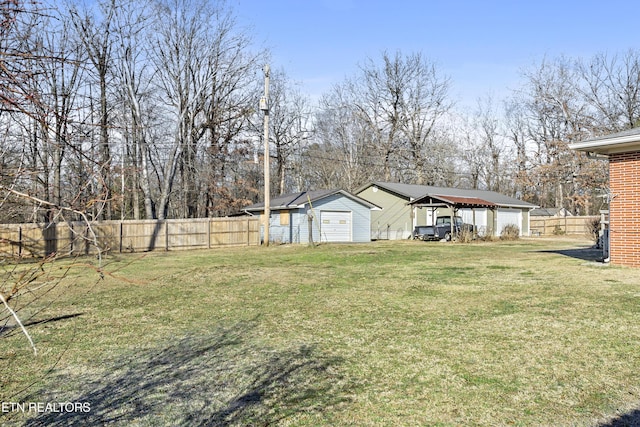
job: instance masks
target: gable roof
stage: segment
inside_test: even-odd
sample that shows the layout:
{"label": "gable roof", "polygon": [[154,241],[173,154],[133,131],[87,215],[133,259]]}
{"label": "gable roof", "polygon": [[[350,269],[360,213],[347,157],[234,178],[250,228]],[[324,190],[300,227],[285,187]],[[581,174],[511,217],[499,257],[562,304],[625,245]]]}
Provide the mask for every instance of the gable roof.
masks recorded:
{"label": "gable roof", "polygon": [[640,128],[633,128],[624,131],[592,138],[580,142],[569,144],[569,148],[579,151],[604,155],[629,152],[640,151]]}
{"label": "gable roof", "polygon": [[559,215],[566,216],[571,216],[573,215],[564,208],[535,208],[530,213],[531,216],[555,216]]}
{"label": "gable roof", "polygon": [[400,197],[406,199],[410,202],[428,195],[436,195],[441,198],[450,199],[455,197],[477,199],[488,202],[498,207],[508,207],[532,209],[538,206],[496,192],[483,190],[473,190],[410,184],[384,182],[377,181],[368,184],[360,188],[356,193],[358,194],[372,186],[378,187],[395,194]]}
{"label": "gable roof", "polygon": [[[338,194],[340,194],[357,202],[371,209],[381,209],[378,206],[343,190],[336,189],[330,190],[323,190],[305,191],[286,194],[271,198],[270,203],[270,210],[296,209],[304,207],[310,201],[312,205],[316,201]],[[246,207],[242,210],[246,212],[264,211],[264,202],[260,202]]]}

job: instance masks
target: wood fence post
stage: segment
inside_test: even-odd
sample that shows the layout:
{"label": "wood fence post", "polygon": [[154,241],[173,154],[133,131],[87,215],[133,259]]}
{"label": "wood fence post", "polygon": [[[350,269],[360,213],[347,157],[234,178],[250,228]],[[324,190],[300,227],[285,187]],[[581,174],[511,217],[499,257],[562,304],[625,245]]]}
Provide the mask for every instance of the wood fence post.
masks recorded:
{"label": "wood fence post", "polygon": [[18,239],[19,243],[18,248],[18,256],[21,257],[22,257],[23,245],[23,231],[22,226],[19,226],[19,234]]}
{"label": "wood fence post", "polygon": [[122,253],[123,249],[123,231],[124,225],[123,221],[120,221],[119,224],[119,253]]}
{"label": "wood fence post", "polygon": [[74,225],[73,221],[68,223],[69,231],[69,241],[70,239],[69,248],[69,256],[73,256],[74,248],[75,233],[74,232]]}
{"label": "wood fence post", "polygon": [[89,234],[90,225],[86,225],[85,229],[84,230],[84,235],[85,251],[85,255],[87,255],[90,253],[90,249]]}
{"label": "wood fence post", "polygon": [[165,220],[165,251],[168,251],[169,249],[169,225],[168,220]]}

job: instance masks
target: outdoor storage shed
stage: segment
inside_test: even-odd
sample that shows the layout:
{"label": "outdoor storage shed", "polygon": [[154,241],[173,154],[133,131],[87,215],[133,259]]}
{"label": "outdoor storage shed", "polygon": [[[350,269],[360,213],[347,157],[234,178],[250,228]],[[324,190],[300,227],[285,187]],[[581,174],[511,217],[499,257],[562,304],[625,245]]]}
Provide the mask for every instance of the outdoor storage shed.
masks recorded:
{"label": "outdoor storage shed", "polygon": [[[537,206],[493,191],[473,190],[384,182],[372,182],[360,188],[356,193],[360,197],[381,207],[381,211],[372,212],[371,223],[371,235],[373,239],[404,239],[410,236],[415,226],[433,224],[438,216],[450,216],[455,209],[455,214],[462,217],[464,222],[476,225],[480,233],[498,235],[506,225],[517,225],[521,235],[529,235],[530,229],[529,211]],[[425,199],[431,196],[440,200],[450,200],[449,207],[444,205],[437,207],[433,204],[414,203]],[[463,200],[473,200],[475,203],[467,203]]]}
{"label": "outdoor storage shed", "polygon": [[[269,232],[270,242],[279,243],[309,243],[310,236],[316,242],[370,242],[370,231],[371,211],[379,208],[375,205],[343,190],[315,190],[282,195],[271,199],[270,206]],[[261,224],[264,213],[264,202],[246,207],[244,211],[249,214],[261,217]]]}
{"label": "outdoor storage shed", "polygon": [[640,127],[625,131],[568,145],[570,148],[609,160],[609,254],[611,263],[636,267],[640,266]]}

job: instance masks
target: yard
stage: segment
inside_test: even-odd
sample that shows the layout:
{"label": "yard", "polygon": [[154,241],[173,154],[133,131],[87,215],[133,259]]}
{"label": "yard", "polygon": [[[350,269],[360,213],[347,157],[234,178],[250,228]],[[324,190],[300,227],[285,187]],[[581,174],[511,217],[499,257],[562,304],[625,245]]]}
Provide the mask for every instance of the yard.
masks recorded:
{"label": "yard", "polygon": [[[121,255],[108,257],[106,270],[113,273],[97,283],[94,269],[74,267],[51,305],[31,319],[29,328],[40,354],[34,356],[25,338],[14,328],[0,337],[0,424],[37,426],[76,425],[168,426],[213,425],[444,425],[592,426],[610,422],[639,421],[632,416],[640,407],[640,269],[604,266],[582,259],[589,241],[560,238],[469,244],[451,244],[398,241],[343,245],[249,247],[182,252]],[[8,406],[12,402],[68,402],[88,405],[86,412],[25,414]]]}

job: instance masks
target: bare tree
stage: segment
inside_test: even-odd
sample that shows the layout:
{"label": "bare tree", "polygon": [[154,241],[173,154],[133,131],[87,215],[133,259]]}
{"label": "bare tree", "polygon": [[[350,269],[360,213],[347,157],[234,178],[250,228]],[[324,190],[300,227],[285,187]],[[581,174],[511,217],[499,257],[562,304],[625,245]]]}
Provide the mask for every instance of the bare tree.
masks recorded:
{"label": "bare tree", "polygon": [[524,102],[519,102],[515,98],[505,103],[505,116],[506,138],[512,145],[515,151],[515,161],[513,179],[513,190],[514,194],[523,200],[529,202],[534,203],[538,200],[537,195],[536,186],[531,173],[532,163],[530,160],[530,153],[529,146],[530,140],[528,136],[526,114],[522,112]]}
{"label": "bare tree", "polygon": [[[171,193],[179,165],[183,174],[183,195],[188,199],[183,206],[188,211],[193,210],[193,205],[189,200],[198,195],[189,187],[196,182],[194,174],[200,123],[204,97],[207,90],[211,71],[207,66],[212,53],[206,35],[210,13],[205,2],[186,0],[170,0],[157,5],[158,18],[155,37],[153,41],[152,60],[157,71],[157,79],[166,103],[168,118],[173,125],[173,136],[167,151],[163,171],[163,177],[157,212],[159,219],[167,218]],[[189,217],[193,212],[182,212]]]}
{"label": "bare tree", "polygon": [[591,162],[581,154],[568,149],[568,143],[587,137],[589,129],[593,127],[592,107],[580,95],[582,82],[574,61],[562,57],[551,61],[546,60],[524,74],[526,80],[524,88],[512,101],[510,118],[512,126],[511,136],[521,157],[523,153],[523,143],[528,147],[527,160],[529,167],[519,166],[520,171],[528,170],[528,182],[535,184],[536,203],[545,206],[567,207],[575,211],[587,210],[584,197],[577,197],[582,190],[580,184],[582,177],[594,171]]}
{"label": "bare tree", "polygon": [[393,60],[385,51],[382,56],[383,64],[379,65],[370,57],[360,68],[360,74],[348,83],[349,89],[354,93],[353,98],[354,105],[363,124],[367,127],[366,131],[370,136],[370,142],[383,166],[383,178],[387,181],[392,179],[392,167],[399,150],[399,140],[403,125],[404,88],[407,83],[404,65],[398,54]]}
{"label": "bare tree", "polygon": [[180,196],[181,216],[192,217],[204,214],[201,208],[211,209],[215,203],[215,195],[228,179],[226,172],[230,154],[236,152],[249,140],[241,133],[248,128],[248,120],[255,104],[255,95],[248,90],[254,85],[254,72],[261,54],[251,54],[250,40],[236,25],[232,14],[223,2],[213,3],[202,0],[171,0],[157,5],[158,22],[150,54],[155,68],[158,87],[163,96],[168,122],[174,124],[172,141],[167,141],[164,155],[165,160],[157,212],[159,219],[167,217],[175,176],[179,172],[181,188]]}
{"label": "bare tree", "polygon": [[477,140],[477,144],[476,148],[480,163],[478,171],[483,183],[483,188],[491,191],[511,193],[511,188],[507,188],[507,183],[510,182],[510,169],[508,165],[511,161],[510,154],[503,137],[502,123],[498,115],[499,113],[492,97],[488,96],[478,99],[478,104],[474,119],[474,127]]}
{"label": "bare tree", "polygon": [[[405,155],[410,161],[410,168],[416,172],[415,183],[420,184],[427,184],[429,171],[442,164],[442,158],[433,158],[439,144],[437,127],[440,122],[451,109],[453,104],[449,98],[450,78],[441,75],[435,64],[427,60],[420,54],[413,54],[403,58],[398,53],[391,59],[387,54],[383,55],[385,69],[392,70],[388,75],[393,77],[394,84],[402,97],[399,104],[401,110],[401,147],[405,149]],[[451,141],[446,141],[450,143],[439,152],[443,154],[456,152],[455,148],[450,145]]]}
{"label": "bare tree", "polygon": [[[44,33],[33,42],[38,46],[42,46],[47,51],[43,54],[51,59],[47,61],[39,61],[34,64],[40,71],[40,78],[42,85],[40,90],[43,109],[39,117],[42,119],[37,122],[41,130],[38,135],[42,140],[41,149],[48,154],[51,160],[50,166],[52,174],[52,180],[47,199],[59,207],[69,202],[63,199],[63,165],[65,161],[65,154],[75,148],[73,141],[77,136],[72,121],[78,118],[78,92],[82,70],[80,63],[82,54],[80,47],[73,40],[68,23],[62,22],[61,28],[57,31]],[[54,22],[47,20],[45,25],[55,28]],[[49,216],[46,221],[52,222],[53,218]],[[45,182],[50,180],[45,177]]]}
{"label": "bare tree", "polygon": [[[317,113],[315,119],[316,131],[314,135],[316,141],[322,145],[322,149],[317,145],[310,146],[305,152],[304,156],[306,169],[319,169],[324,171],[320,180],[324,182],[323,187],[339,187],[353,191],[370,179],[375,178],[374,168],[372,164],[374,158],[371,154],[373,148],[370,144],[370,136],[367,131],[368,125],[361,120],[349,85],[335,85],[330,92],[324,95],[320,101],[320,109]],[[328,180],[332,176],[333,182]],[[333,172],[329,173],[332,168]]]}
{"label": "bare tree", "polygon": [[239,163],[248,163],[249,175],[252,175],[251,156],[252,140],[255,135],[250,122],[251,117],[256,108],[260,91],[256,90],[256,85],[259,81],[256,74],[266,62],[267,54],[264,50],[252,50],[252,39],[245,29],[239,27],[231,10],[227,8],[225,2],[220,2],[212,18],[209,43],[212,49],[209,64],[211,78],[204,102],[204,122],[200,130],[206,141],[205,153],[202,166],[203,170],[199,175],[203,184],[203,197],[198,197],[200,216],[227,215],[236,211],[248,202],[246,194],[254,194],[255,189],[251,179],[239,178],[237,174]]}
{"label": "bare tree", "polygon": [[[362,166],[367,165],[367,171],[375,171],[373,178],[388,180],[397,179],[424,184],[449,181],[446,163],[450,163],[456,150],[449,145],[454,141],[440,125],[453,105],[448,96],[450,79],[441,75],[434,63],[427,60],[419,53],[404,56],[398,51],[393,56],[383,51],[380,64],[369,57],[361,67],[357,75],[334,88],[331,95],[323,99],[318,122],[321,129],[320,136],[325,144],[332,139],[341,143],[341,153],[349,154],[346,158],[350,173],[355,170],[354,165],[358,165],[358,170],[365,170]],[[361,155],[366,152],[366,161]]]}
{"label": "bare tree", "polygon": [[286,172],[290,167],[290,160],[302,143],[311,138],[312,133],[311,122],[311,114],[309,101],[286,75],[283,69],[272,74],[269,105],[270,103],[270,139],[275,147],[276,169],[276,176],[279,194],[289,192],[286,184],[287,180]]}
{"label": "bare tree", "polygon": [[588,61],[581,60],[576,63],[577,71],[582,83],[578,89],[593,111],[590,124],[595,133],[612,132],[637,127],[640,123],[640,52],[636,50],[630,50],[623,55],[614,55],[600,54],[596,55]]}
{"label": "bare tree", "polygon": [[459,155],[464,176],[462,180],[462,186],[473,189],[480,189],[485,184],[481,181],[484,165],[484,159],[481,151],[478,147],[476,132],[470,117],[462,114],[456,122],[456,133],[460,139]]}
{"label": "bare tree", "polygon": [[148,112],[151,107],[143,105],[152,103],[151,92],[151,78],[150,65],[147,59],[146,31],[150,24],[151,18],[148,13],[151,8],[150,2],[140,2],[133,0],[123,2],[114,12],[114,32],[119,42],[116,47],[118,60],[116,67],[117,71],[115,78],[121,90],[121,98],[126,112],[123,125],[126,129],[125,134],[128,138],[128,154],[132,167],[131,179],[132,183],[133,207],[133,215],[135,219],[140,218],[138,198],[138,189],[142,192],[145,215],[148,219],[156,218],[155,205],[152,192],[150,134],[152,120]]}
{"label": "bare tree", "polygon": [[[0,2],[3,19],[12,21],[0,23],[3,45],[7,50],[1,53],[3,88],[3,121],[8,127],[0,137],[3,154],[17,155],[17,158],[3,159],[0,183],[0,212],[13,203],[26,211],[28,205],[33,207],[34,219],[44,211],[48,222],[41,225],[43,233],[55,231],[57,222],[82,219],[89,234],[74,234],[74,238],[89,242],[95,246],[99,261],[98,270],[102,269],[101,260],[102,249],[97,243],[87,206],[75,207],[80,189],[67,189],[69,180],[62,172],[67,150],[74,149],[73,119],[78,117],[76,102],[81,61],[77,44],[73,43],[64,19],[59,21],[32,5],[14,1]],[[35,263],[19,265],[18,260],[10,254],[3,254],[2,280],[0,280],[0,331],[10,325],[12,320],[24,333],[36,353],[36,347],[19,314],[27,307],[33,307],[35,314],[48,305],[46,299],[53,288],[59,286],[71,267],[53,269],[52,261],[60,254],[62,248],[48,248],[49,256]],[[23,151],[15,150],[11,141],[26,143]],[[18,46],[22,49],[19,54],[8,48]],[[4,170],[6,164],[10,169]]]}
{"label": "bare tree", "polygon": [[97,14],[95,9],[79,11],[72,5],[70,9],[71,18],[78,34],[85,48],[86,54],[96,80],[98,89],[98,115],[97,126],[99,130],[99,137],[97,145],[98,160],[97,164],[99,177],[98,190],[102,195],[98,209],[98,216],[103,219],[112,219],[112,150],[109,133],[110,119],[110,112],[108,87],[113,59],[113,44],[112,31],[113,19],[117,6],[116,0],[103,0],[98,3]]}
{"label": "bare tree", "polygon": [[342,185],[344,176],[342,173],[343,170],[344,160],[336,156],[335,146],[318,143],[312,143],[305,147],[301,155],[302,162],[307,165],[301,173],[299,183],[301,190],[307,188],[320,188],[324,189],[339,188],[349,188]]}

